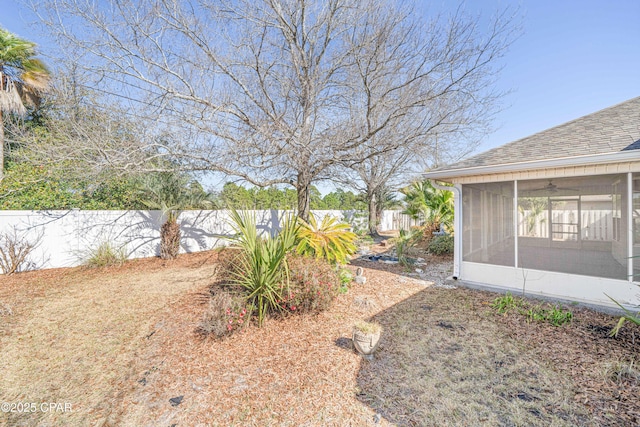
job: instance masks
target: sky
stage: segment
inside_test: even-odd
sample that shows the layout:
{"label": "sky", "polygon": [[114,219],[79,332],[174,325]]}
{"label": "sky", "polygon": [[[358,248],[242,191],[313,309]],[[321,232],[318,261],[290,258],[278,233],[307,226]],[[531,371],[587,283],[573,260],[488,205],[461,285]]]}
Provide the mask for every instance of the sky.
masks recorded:
{"label": "sky", "polygon": [[[497,90],[510,92],[503,98],[503,109],[496,117],[494,124],[497,130],[483,139],[477,152],[492,148],[630,99],[640,95],[640,0],[571,0],[524,0],[517,2],[494,0],[467,0],[463,7],[470,13],[489,17],[499,9],[519,7],[517,15],[521,21],[522,33],[502,60],[503,69],[497,83]],[[0,0],[0,26],[43,46],[47,43],[30,23],[33,19],[27,9],[15,0]],[[419,10],[454,10],[458,3],[434,0],[427,8],[423,1]]]}

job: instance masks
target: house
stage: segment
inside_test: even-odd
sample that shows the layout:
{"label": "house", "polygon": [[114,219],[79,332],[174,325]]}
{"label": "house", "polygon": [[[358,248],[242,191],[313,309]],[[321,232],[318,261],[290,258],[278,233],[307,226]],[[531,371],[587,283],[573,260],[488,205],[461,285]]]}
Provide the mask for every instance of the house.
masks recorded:
{"label": "house", "polygon": [[455,196],[455,236],[454,277],[467,283],[605,306],[615,306],[608,296],[631,308],[640,306],[640,224],[640,97],[638,97],[522,139],[501,146],[454,164],[428,172],[424,176],[435,183],[450,183]]}

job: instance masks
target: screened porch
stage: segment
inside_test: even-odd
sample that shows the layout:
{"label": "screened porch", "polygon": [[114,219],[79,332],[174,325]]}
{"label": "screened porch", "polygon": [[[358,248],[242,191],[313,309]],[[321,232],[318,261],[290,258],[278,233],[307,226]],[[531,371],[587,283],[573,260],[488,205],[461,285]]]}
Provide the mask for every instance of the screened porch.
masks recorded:
{"label": "screened porch", "polygon": [[631,258],[640,254],[640,173],[626,173],[563,178],[510,181],[462,185],[462,261],[623,280],[629,280],[630,276],[640,273],[640,258]]}

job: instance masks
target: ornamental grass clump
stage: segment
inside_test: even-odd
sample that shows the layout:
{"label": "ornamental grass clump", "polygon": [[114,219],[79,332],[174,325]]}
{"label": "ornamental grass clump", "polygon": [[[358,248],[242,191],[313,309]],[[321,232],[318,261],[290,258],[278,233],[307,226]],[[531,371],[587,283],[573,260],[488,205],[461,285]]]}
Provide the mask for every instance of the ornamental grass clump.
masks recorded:
{"label": "ornamental grass clump", "polygon": [[85,266],[92,268],[97,268],[111,266],[121,266],[127,259],[127,255],[124,247],[118,248],[110,242],[106,241],[100,244],[97,248],[90,250],[88,258],[85,262]]}

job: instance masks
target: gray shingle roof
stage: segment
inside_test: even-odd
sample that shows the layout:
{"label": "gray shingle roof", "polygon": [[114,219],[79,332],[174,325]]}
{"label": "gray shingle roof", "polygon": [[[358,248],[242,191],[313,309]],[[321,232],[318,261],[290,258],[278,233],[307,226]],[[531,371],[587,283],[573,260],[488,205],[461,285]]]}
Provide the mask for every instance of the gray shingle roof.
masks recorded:
{"label": "gray shingle roof", "polygon": [[640,149],[640,96],[616,105],[532,135],[495,148],[454,164],[438,168],[437,170],[461,169],[473,167],[492,166],[527,161],[548,160],[567,157],[611,153],[623,151]]}

